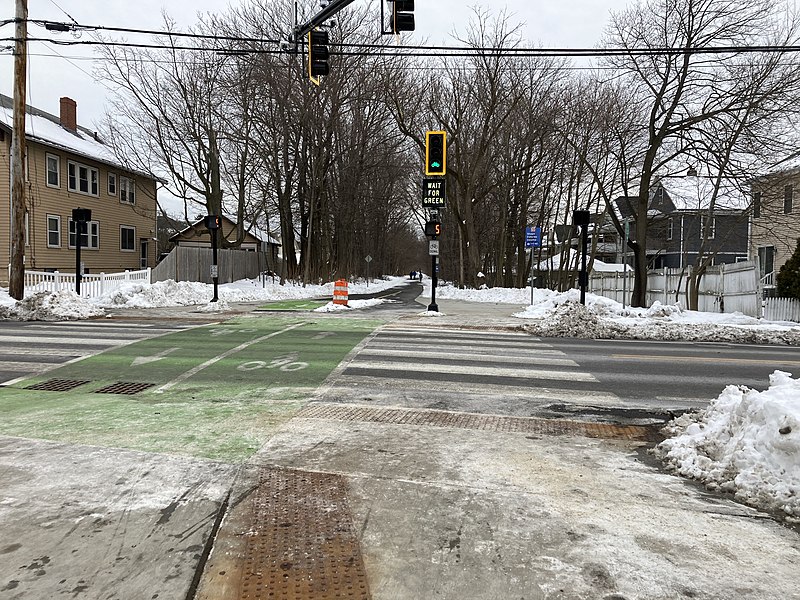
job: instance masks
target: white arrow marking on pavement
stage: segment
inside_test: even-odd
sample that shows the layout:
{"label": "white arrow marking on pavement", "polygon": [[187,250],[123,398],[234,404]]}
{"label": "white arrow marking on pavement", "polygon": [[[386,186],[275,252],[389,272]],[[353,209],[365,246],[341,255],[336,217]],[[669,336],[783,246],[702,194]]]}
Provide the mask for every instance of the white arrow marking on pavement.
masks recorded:
{"label": "white arrow marking on pavement", "polygon": [[136,366],[153,362],[160,360],[165,357],[169,354],[179,349],[180,348],[170,348],[151,356],[145,357],[137,357],[132,361],[131,366]]}

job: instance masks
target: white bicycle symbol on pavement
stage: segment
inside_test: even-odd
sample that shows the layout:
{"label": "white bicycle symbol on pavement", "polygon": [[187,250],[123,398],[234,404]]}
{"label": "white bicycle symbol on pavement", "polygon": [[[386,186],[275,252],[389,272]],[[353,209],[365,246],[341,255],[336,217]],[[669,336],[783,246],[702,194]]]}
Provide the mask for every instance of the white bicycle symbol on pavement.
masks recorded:
{"label": "white bicycle symbol on pavement", "polygon": [[277,368],[284,372],[298,371],[309,367],[308,363],[296,360],[299,356],[297,352],[293,352],[285,355],[279,356],[269,362],[263,361],[249,361],[237,366],[237,370],[244,371],[251,371],[264,368],[271,369]]}

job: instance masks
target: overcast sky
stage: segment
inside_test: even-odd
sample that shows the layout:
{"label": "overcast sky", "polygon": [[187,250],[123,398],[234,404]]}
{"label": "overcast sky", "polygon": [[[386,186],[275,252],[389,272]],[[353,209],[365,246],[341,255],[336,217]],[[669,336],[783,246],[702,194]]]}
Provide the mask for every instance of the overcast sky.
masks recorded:
{"label": "overcast sky", "polygon": [[[78,123],[91,129],[102,117],[107,89],[92,78],[93,63],[91,50],[31,43],[29,49],[28,104],[57,115],[60,96],[69,96],[78,102]],[[221,12],[231,3],[226,0],[133,0],[122,2],[115,0],[28,0],[29,18],[69,22],[66,12],[80,24],[147,29],[162,29],[161,11],[165,9],[183,30],[193,23],[198,12]],[[559,2],[539,0],[510,0],[505,5],[518,21],[526,23],[525,34],[532,44],[540,43],[546,47],[592,47],[598,43],[611,10],[617,11],[630,4],[630,0],[572,0]],[[444,42],[446,34],[463,27],[471,12],[467,7],[476,3],[459,0],[417,0],[415,14],[417,30],[412,34],[403,34],[408,43],[427,37],[431,43]],[[7,49],[0,57],[0,93],[12,95],[13,59]],[[29,35],[70,39],[71,33],[50,33],[39,27],[30,27]],[[3,0],[0,20],[14,17],[14,1]],[[0,28],[0,38],[14,37],[13,24]],[[501,2],[479,2],[497,12],[502,9]],[[0,48],[10,43],[0,41]]]}

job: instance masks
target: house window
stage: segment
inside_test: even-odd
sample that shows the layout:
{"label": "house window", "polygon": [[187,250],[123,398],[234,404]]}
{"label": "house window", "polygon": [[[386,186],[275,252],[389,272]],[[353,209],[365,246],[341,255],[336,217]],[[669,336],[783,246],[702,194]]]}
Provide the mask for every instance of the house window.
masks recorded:
{"label": "house window", "polygon": [[135,184],[134,180],[126,177],[120,177],[120,202],[124,203],[135,204]]}
{"label": "house window", "polygon": [[107,184],[108,194],[112,196],[116,196],[117,192],[117,183],[116,174],[109,172],[108,175],[108,179]]}
{"label": "house window", "polygon": [[774,269],[774,252],[775,250],[773,246],[763,246],[758,248],[758,254],[760,275],[763,280],[767,276],[773,273]]}
{"label": "house window", "polygon": [[793,194],[793,185],[786,185],[784,189],[784,214],[792,214]]}
{"label": "house window", "polygon": [[120,249],[123,251],[135,251],[135,228],[127,226],[120,226]]}
{"label": "house window", "polygon": [[56,155],[47,153],[46,156],[46,186],[56,188],[60,187],[60,157]]}
{"label": "house window", "polygon": [[761,218],[761,192],[755,192],[753,195],[753,218]]}
{"label": "house window", "polygon": [[[96,221],[91,221],[86,224],[86,232],[82,234],[81,238],[82,242],[82,248],[95,249],[95,250],[99,249],[99,223]],[[71,218],[69,221],[69,248],[75,248],[76,235],[75,234],[75,223]]]}
{"label": "house window", "polygon": [[668,240],[672,240],[673,239],[674,231],[674,219],[672,218],[668,218],[667,225],[667,235],[666,239]]}
{"label": "house window", "polygon": [[99,171],[95,168],[70,161],[68,161],[68,190],[84,194],[95,196],[99,196]]}
{"label": "house window", "polygon": [[57,215],[47,215],[47,246],[53,248],[57,248],[61,247],[60,229],[61,223],[61,218]]}
{"label": "house window", "polygon": [[707,232],[706,230],[706,224],[708,217],[701,216],[700,221],[700,235],[701,239],[705,236],[706,239],[715,239],[715,229],[716,221],[715,217],[711,217]]}

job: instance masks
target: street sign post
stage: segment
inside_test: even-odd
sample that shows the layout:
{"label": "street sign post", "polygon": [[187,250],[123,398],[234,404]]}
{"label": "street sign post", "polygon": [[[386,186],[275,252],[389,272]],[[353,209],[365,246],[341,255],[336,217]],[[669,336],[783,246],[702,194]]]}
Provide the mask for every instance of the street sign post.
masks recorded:
{"label": "street sign post", "polygon": [[81,292],[81,280],[84,273],[84,266],[81,260],[81,251],[83,236],[86,235],[88,243],[88,224],[91,220],[91,209],[76,208],[72,210],[72,216],[75,232],[76,268],[76,278],[75,291],[78,296]]}
{"label": "street sign post", "polygon": [[221,227],[221,219],[220,215],[210,214],[204,217],[204,223],[209,232],[211,237],[212,257],[212,262],[210,275],[213,283],[213,297],[210,302],[218,302],[218,256],[217,249],[218,245],[217,238],[218,231]]}
{"label": "street sign post", "polygon": [[446,180],[443,178],[423,178],[423,193],[422,204],[423,208],[443,208],[446,204]]}
{"label": "street sign post", "polygon": [[542,243],[541,232],[541,227],[537,226],[538,227],[526,227],[525,232],[525,248],[536,248],[541,247]]}
{"label": "street sign post", "polygon": [[370,279],[370,264],[372,260],[372,259],[371,255],[366,255],[364,259],[367,264],[367,287],[368,287]]}

